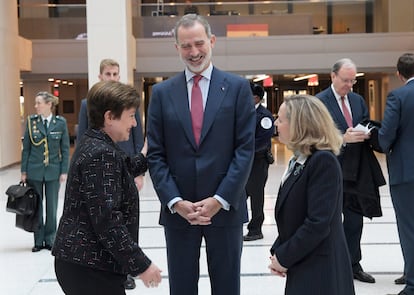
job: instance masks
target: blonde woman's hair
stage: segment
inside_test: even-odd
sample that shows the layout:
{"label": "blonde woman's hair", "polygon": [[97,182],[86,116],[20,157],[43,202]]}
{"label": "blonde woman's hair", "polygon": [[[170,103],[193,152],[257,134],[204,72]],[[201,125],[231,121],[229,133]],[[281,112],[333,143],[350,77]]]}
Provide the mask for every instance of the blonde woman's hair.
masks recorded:
{"label": "blonde woman's hair", "polygon": [[309,95],[295,95],[284,98],[284,102],[286,107],[286,115],[290,125],[290,140],[287,147],[293,151],[301,152],[301,154],[308,155],[312,154],[316,150],[331,150],[335,155],[339,154],[343,140],[340,132],[337,128],[329,112],[323,103],[316,97]]}
{"label": "blonde woman's hair", "polygon": [[38,92],[35,97],[42,97],[43,101],[47,103],[51,102],[51,110],[53,113],[55,109],[59,102],[59,98],[55,96],[50,93],[45,91],[40,91],[42,92]]}

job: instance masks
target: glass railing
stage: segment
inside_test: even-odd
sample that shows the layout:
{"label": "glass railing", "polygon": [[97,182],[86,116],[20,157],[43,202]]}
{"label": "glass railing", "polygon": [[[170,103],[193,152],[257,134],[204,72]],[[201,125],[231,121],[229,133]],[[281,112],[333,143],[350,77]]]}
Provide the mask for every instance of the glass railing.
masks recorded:
{"label": "glass railing", "polygon": [[[212,31],[218,36],[236,37],[302,34],[327,34],[387,32],[390,25],[388,7],[381,5],[382,1],[370,0],[359,0],[337,1],[333,0],[319,1],[264,1],[194,2],[194,8],[190,9],[186,3],[138,0],[132,0],[133,33],[136,38],[151,38],[170,37],[172,29],[177,19],[188,11],[196,11],[207,18],[212,26]],[[18,6],[19,18],[19,31],[22,36],[31,39],[73,39],[86,37],[86,4],[24,4]]]}

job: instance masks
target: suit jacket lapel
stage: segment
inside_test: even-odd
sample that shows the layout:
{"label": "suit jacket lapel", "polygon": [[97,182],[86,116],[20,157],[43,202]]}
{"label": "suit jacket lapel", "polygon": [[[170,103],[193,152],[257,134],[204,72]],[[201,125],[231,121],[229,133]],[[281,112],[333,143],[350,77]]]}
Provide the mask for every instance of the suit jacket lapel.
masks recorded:
{"label": "suit jacket lapel", "polygon": [[228,90],[228,83],[223,72],[213,67],[209,88],[207,100],[206,105],[204,112],[202,132],[201,131],[200,145],[206,136],[214,121],[215,116],[221,106],[222,102],[225,97]]}
{"label": "suit jacket lapel", "polygon": [[[363,115],[363,111],[360,106],[360,104],[356,103],[356,100],[354,96],[355,94],[351,92],[349,92],[348,95],[348,99],[351,109],[351,111],[350,109],[352,115],[353,125],[354,126],[359,123],[360,123],[360,121],[359,117]],[[364,119],[363,117],[362,119]]]}
{"label": "suit jacket lapel", "polygon": [[[349,128],[348,127],[344,116],[339,106],[336,98],[332,90],[333,89],[329,89],[329,93],[330,97],[328,101],[329,107],[332,111],[332,115],[334,116],[334,121],[339,123],[340,125],[341,126],[336,126],[343,131],[344,131]],[[350,111],[352,115],[352,111],[350,109]]]}
{"label": "suit jacket lapel", "polygon": [[54,129],[56,125],[56,120],[55,116],[52,116],[52,117],[49,123],[48,129],[48,133],[49,133],[54,130]]}
{"label": "suit jacket lapel", "polygon": [[173,106],[177,115],[178,120],[180,121],[184,131],[188,139],[196,149],[197,147],[194,137],[192,129],[191,115],[189,107],[186,77],[183,71],[182,74],[177,76],[173,82],[170,91],[169,95]]}
{"label": "suit jacket lapel", "polygon": [[48,131],[47,133],[41,116],[39,115],[37,119],[36,120],[37,123],[36,126],[39,131],[45,135],[47,135]]}
{"label": "suit jacket lapel", "polygon": [[301,165],[297,163],[296,163],[292,171],[292,172],[281,186],[280,186],[277,200],[275,209],[276,213],[276,216],[279,212],[281,207],[282,207],[283,203],[286,199],[288,197],[289,193],[292,188],[294,184],[299,178],[303,172],[301,170],[299,173],[295,173],[295,171],[298,165]]}

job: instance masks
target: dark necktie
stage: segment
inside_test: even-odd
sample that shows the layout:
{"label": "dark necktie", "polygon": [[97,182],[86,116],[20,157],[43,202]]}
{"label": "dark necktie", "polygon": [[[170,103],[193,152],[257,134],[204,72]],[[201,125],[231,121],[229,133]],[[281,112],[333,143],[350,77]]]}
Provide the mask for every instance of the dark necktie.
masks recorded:
{"label": "dark necktie", "polygon": [[48,128],[48,120],[46,119],[45,118],[43,123],[44,125],[45,131],[47,134]]}
{"label": "dark necktie", "polygon": [[345,103],[345,97],[341,97],[341,102],[343,114],[347,123],[348,127],[353,127],[352,118],[349,110],[346,104]]}
{"label": "dark necktie", "polygon": [[194,75],[196,76],[193,76],[193,84],[191,96],[191,111],[192,127],[195,140],[195,141],[198,146],[200,139],[203,120],[203,102],[202,97],[201,90],[198,84],[202,76],[198,75]]}

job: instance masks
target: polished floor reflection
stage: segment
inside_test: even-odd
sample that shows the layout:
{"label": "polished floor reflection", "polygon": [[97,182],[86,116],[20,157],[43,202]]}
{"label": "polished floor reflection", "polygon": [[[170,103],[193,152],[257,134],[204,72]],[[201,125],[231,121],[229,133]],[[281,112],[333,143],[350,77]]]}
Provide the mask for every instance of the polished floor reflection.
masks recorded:
{"label": "polished floor reflection", "polygon": [[[14,215],[5,211],[6,201],[5,191],[8,186],[18,181],[20,176],[18,165],[0,171],[0,189],[3,194],[0,205],[0,229],[2,233],[0,244],[0,294],[15,295],[44,295],[51,294],[56,295],[63,294],[56,280],[53,265],[53,258],[48,250],[43,250],[37,253],[32,253],[33,239],[32,235],[14,227]],[[381,200],[384,217],[365,220],[362,242],[363,259],[361,263],[365,270],[373,275],[377,281],[374,285],[355,281],[356,294],[361,295],[395,294],[403,288],[394,284],[394,279],[400,276],[403,267],[403,263],[394,214],[389,194],[388,185],[381,187]],[[251,242],[245,242],[242,256],[241,295],[283,294],[285,279],[270,275],[267,267],[269,260],[269,249],[276,236],[277,232],[273,216],[273,211],[280,179],[290,154],[282,144],[274,144],[276,162],[270,166],[269,180],[266,187],[265,216],[265,223],[263,227],[264,239]],[[158,225],[158,214],[160,206],[147,173],[144,187],[141,193],[141,219],[140,242],[144,250],[156,264],[163,269],[163,281],[158,289],[146,289],[138,278],[136,289],[125,292],[129,294],[168,295],[168,272],[166,262],[165,244],[162,227]],[[205,295],[210,294],[209,282],[205,260],[205,254],[202,250],[201,261],[201,276],[199,286],[199,295]],[[63,203],[64,187],[60,189],[59,215],[61,212]],[[385,175],[387,171],[383,155],[378,155]]]}

